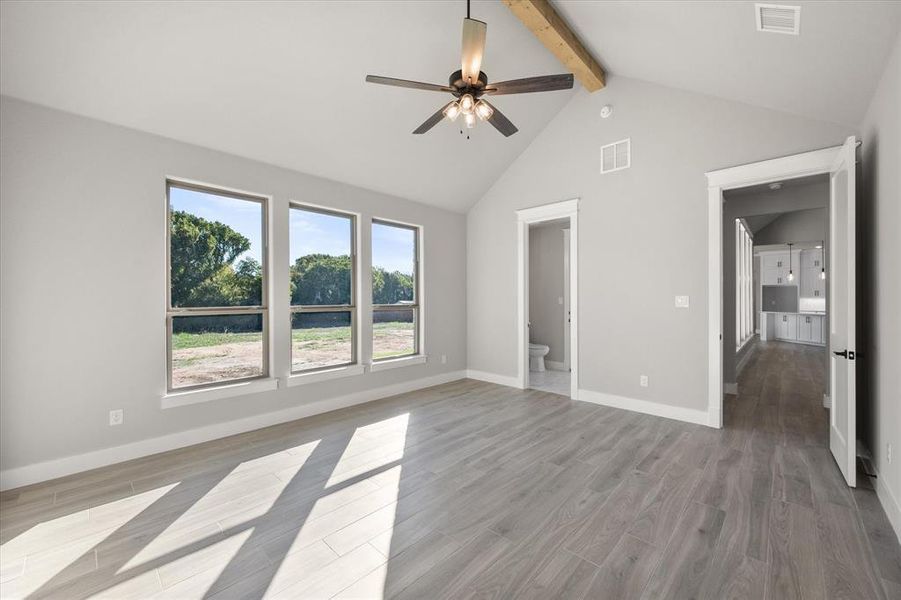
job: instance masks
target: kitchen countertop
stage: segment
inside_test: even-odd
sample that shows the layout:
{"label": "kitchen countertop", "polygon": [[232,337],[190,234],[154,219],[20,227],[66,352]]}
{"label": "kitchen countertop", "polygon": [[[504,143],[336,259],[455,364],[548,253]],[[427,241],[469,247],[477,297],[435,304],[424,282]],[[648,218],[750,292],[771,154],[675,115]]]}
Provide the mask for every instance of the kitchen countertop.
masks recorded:
{"label": "kitchen countertop", "polygon": [[760,311],[762,312],[776,314],[794,314],[805,315],[826,316],[827,313],[824,311]]}

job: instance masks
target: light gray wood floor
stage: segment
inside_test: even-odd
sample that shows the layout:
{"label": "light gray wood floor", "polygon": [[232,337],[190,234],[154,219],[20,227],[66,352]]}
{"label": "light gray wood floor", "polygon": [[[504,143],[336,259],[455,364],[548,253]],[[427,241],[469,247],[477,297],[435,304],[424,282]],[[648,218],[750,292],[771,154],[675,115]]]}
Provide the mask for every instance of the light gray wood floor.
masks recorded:
{"label": "light gray wood floor", "polygon": [[524,598],[897,598],[901,589],[901,549],[871,489],[848,490],[826,447],[826,412],[822,407],[823,349],[780,343],[759,344],[740,380],[741,398],[727,397],[723,431],[579,402],[532,390],[524,391],[466,380],[5,493],[0,496],[0,589],[3,597],[112,598]]}

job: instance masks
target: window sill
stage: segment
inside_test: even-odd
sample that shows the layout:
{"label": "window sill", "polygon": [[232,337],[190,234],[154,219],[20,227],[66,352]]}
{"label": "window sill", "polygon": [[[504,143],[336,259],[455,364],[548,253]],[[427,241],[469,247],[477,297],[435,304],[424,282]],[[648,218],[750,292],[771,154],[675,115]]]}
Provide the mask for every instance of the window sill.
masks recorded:
{"label": "window sill", "polygon": [[362,374],[365,368],[362,365],[357,364],[306,373],[300,373],[292,375],[287,378],[287,383],[288,387],[313,383],[354,376]]}
{"label": "window sill", "polygon": [[256,380],[200,389],[181,392],[171,392],[164,395],[161,400],[161,408],[166,409],[255,393],[276,390],[278,386],[278,378],[265,378]]}
{"label": "window sill", "polygon": [[370,365],[370,371],[374,372],[415,365],[422,364],[427,362],[427,355],[419,354],[420,355],[415,355],[375,362]]}

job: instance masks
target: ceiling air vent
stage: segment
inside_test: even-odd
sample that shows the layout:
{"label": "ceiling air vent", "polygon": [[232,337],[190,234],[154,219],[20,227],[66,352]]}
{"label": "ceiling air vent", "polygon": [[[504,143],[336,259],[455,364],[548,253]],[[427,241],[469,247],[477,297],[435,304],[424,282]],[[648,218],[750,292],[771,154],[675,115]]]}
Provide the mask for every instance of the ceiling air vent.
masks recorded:
{"label": "ceiling air vent", "polygon": [[601,174],[605,174],[611,172],[629,168],[631,163],[631,148],[630,137],[623,140],[602,146],[601,149]]}
{"label": "ceiling air vent", "polygon": [[756,22],[758,31],[799,35],[800,14],[801,6],[793,6],[769,4],[755,4]]}

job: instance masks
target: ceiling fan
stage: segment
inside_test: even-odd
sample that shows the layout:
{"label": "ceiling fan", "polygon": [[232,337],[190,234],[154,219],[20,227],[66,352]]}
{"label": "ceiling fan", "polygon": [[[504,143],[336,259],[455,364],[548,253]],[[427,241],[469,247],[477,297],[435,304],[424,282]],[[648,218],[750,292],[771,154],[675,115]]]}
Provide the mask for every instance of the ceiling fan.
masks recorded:
{"label": "ceiling fan", "polygon": [[451,73],[447,86],[373,75],[366,75],[366,82],[415,89],[450,93],[455,99],[445,105],[414,130],[412,134],[425,134],[444,118],[454,121],[461,115],[468,130],[475,126],[477,118],[490,123],[505,136],[509,137],[518,131],[517,127],[482,96],[539,92],[569,89],[573,88],[573,74],[565,74],[531,77],[489,84],[486,74],[480,70],[485,46],[487,27],[486,23],[470,18],[470,2],[467,0],[467,15],[463,22],[462,47],[462,69]]}

